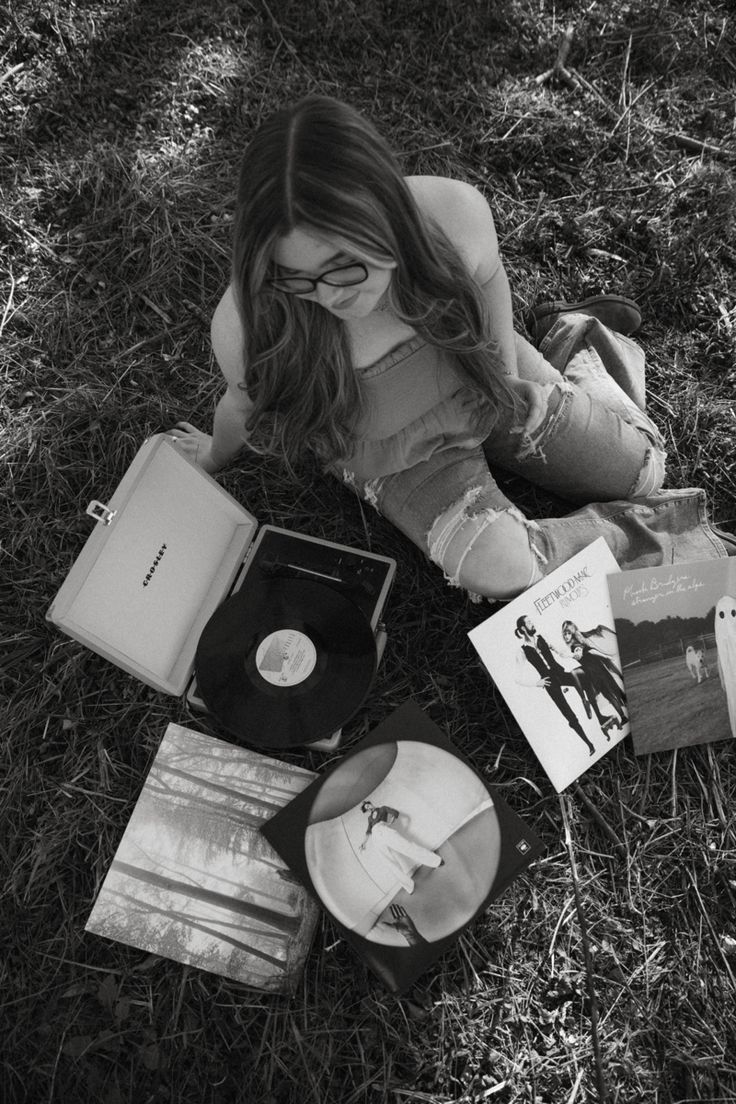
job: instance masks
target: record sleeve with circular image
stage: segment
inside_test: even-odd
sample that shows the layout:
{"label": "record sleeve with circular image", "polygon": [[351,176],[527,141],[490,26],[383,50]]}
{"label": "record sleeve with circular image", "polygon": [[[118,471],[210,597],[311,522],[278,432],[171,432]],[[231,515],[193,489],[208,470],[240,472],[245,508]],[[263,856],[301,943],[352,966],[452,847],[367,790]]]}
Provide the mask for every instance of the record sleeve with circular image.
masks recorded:
{"label": "record sleeve with circular image", "polygon": [[261,828],[264,835],[330,914],[343,935],[394,992],[404,991],[430,963],[452,945],[465,927],[544,849],[534,830],[518,817],[416,704],[408,701],[393,713],[350,753]]}
{"label": "record sleeve with circular image", "polygon": [[241,588],[218,607],[202,632],[195,657],[195,670],[199,691],[207,707],[230,734],[250,744],[280,748],[312,742],[332,734],[346,723],[362,704],[373,680],[377,663],[375,635],[366,617],[351,599],[328,585],[310,580],[275,578]]}

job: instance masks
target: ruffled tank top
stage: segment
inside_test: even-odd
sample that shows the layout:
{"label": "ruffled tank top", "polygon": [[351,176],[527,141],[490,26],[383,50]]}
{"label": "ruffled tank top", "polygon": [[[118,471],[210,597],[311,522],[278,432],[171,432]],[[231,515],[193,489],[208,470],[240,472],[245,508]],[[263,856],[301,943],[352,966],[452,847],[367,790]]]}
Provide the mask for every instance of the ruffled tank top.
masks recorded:
{"label": "ruffled tank top", "polygon": [[347,482],[358,484],[409,468],[440,451],[451,448],[473,448],[486,438],[492,420],[490,404],[465,381],[451,354],[415,335],[369,366],[357,370],[363,402],[362,413],[351,434],[352,454],[331,463],[329,469]]}

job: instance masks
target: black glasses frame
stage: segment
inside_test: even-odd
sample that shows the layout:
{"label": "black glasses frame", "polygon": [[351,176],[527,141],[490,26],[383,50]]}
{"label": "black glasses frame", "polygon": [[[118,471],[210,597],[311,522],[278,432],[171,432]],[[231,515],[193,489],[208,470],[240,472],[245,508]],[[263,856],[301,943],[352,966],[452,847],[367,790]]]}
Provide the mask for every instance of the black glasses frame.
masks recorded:
{"label": "black glasses frame", "polygon": [[[354,261],[349,264],[343,265],[327,271],[320,276],[315,278],[297,276],[291,277],[278,277],[268,278],[266,282],[272,287],[290,294],[308,294],[316,290],[319,283],[323,283],[331,287],[352,287],[363,283],[368,279],[369,273],[365,263],[358,261]],[[362,276],[358,279],[347,282],[333,282],[327,278],[333,274],[351,268],[362,269]],[[299,284],[299,288],[293,286]]]}

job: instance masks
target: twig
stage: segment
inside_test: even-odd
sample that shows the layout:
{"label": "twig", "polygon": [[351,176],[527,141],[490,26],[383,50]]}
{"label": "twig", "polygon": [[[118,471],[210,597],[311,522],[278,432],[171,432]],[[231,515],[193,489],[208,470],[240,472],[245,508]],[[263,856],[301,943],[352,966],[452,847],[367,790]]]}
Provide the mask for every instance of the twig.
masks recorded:
{"label": "twig", "polygon": [[308,76],[311,76],[307,67],[300,57],[297,50],[291,42],[285,37],[281,26],[272,12],[265,0],[261,0],[262,5],[271,23],[274,30],[279,37],[280,44],[283,45],[292,57],[301,67]]}
{"label": "twig", "polygon": [[2,319],[0,322],[0,335],[1,337],[9,317],[12,317],[11,313],[13,305],[13,300],[16,283],[14,276],[11,271],[10,276],[11,286],[7,301],[4,307]]}
{"label": "twig", "polygon": [[48,256],[55,260],[59,260],[56,252],[32,233],[24,226],[5,211],[2,211],[0,215],[4,220],[13,226],[30,240],[42,251]]}
{"label": "twig", "polygon": [[574,34],[574,27],[571,23],[566,29],[561,40],[556,58],[552,68],[534,78],[536,84],[540,85],[555,79],[559,80],[573,88],[578,88],[578,82],[576,78],[565,66]]}
{"label": "twig", "polygon": [[625,849],[622,843],[619,835],[606,820],[598,808],[585,793],[578,782],[574,786],[576,795],[582,802],[598,824],[614,843],[614,850],[618,853],[625,853]]}
{"label": "twig", "polygon": [[24,68],[25,62],[20,62],[15,65],[9,68],[5,73],[0,76],[0,85],[2,84],[20,70]]}
{"label": "twig", "polygon": [[574,1104],[584,1072],[582,1068],[578,1073],[570,1095],[565,1104]]}
{"label": "twig", "polygon": [[595,96],[610,115],[615,117],[617,113],[616,109],[610,101],[602,94],[598,88],[581,73],[576,69],[571,67],[567,70],[574,78],[577,82]]}
{"label": "twig", "polygon": [[718,158],[728,159],[736,155],[736,149],[728,150],[700,140],[694,139],[686,135],[675,133],[670,133],[665,136],[675,144],[690,151],[700,153],[707,153]]}
{"label": "twig", "polygon": [[584,914],[572,841],[566,798],[561,794],[559,800],[564,825],[565,843],[567,850],[572,879],[576,910],[583,948],[586,976],[586,985],[590,1008],[591,1039],[593,1050],[599,1099],[599,1104],[606,1104],[609,1098],[603,1072],[598,1023],[598,1002],[593,977],[593,966],[587,924]]}
{"label": "twig", "polygon": [[657,82],[653,80],[645,84],[633,99],[629,99],[623,111],[615,123],[610,132],[609,137],[613,136],[620,125],[626,117],[630,115],[631,110],[635,105],[647,92],[651,90]]}
{"label": "twig", "polygon": [[630,59],[633,40],[633,35],[629,35],[624,60],[621,84],[621,89],[619,99],[620,104],[625,110],[628,106],[626,92],[626,88],[629,71]]}
{"label": "twig", "polygon": [[714,929],[706,908],[701,896],[697,882],[692,872],[688,869],[686,873],[689,880],[695,893],[699,907],[706,925],[713,941],[715,948],[719,955],[722,963],[731,980],[732,985],[736,985],[736,980]]}

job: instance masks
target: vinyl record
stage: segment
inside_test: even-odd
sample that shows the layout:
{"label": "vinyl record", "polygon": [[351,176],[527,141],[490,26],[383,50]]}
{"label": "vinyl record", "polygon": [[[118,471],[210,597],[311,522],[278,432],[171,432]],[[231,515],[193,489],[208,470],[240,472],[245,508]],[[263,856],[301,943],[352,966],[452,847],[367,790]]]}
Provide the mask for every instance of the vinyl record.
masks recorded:
{"label": "vinyl record", "polygon": [[360,706],[373,680],[377,660],[374,634],[367,619],[350,599],[328,586],[311,580],[275,579],[244,587],[225,601],[213,614],[199,639],[194,668],[203,701],[229,733],[254,745],[279,748],[308,743],[330,735],[342,726]]}

